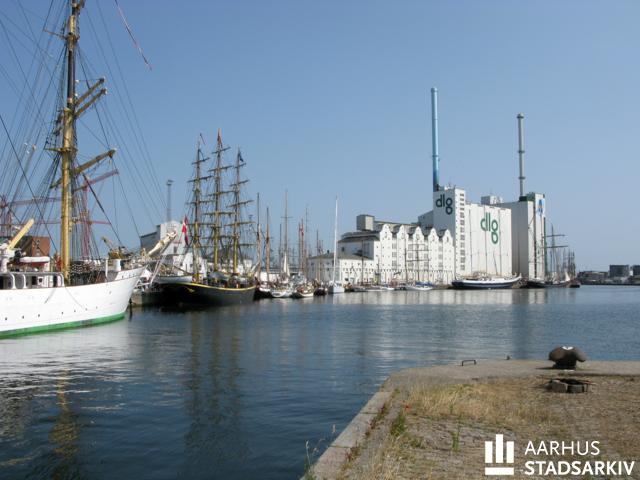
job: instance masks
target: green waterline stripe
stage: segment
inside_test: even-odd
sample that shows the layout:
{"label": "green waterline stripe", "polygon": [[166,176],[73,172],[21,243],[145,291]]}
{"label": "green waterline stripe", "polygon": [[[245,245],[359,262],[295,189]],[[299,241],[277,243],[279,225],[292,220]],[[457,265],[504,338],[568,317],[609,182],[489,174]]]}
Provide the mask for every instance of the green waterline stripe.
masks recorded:
{"label": "green waterline stripe", "polygon": [[0,339],[3,338],[14,337],[38,333],[42,333],[51,331],[82,327],[83,327],[112,322],[125,318],[125,313],[91,319],[69,322],[38,326],[16,329],[0,332]]}

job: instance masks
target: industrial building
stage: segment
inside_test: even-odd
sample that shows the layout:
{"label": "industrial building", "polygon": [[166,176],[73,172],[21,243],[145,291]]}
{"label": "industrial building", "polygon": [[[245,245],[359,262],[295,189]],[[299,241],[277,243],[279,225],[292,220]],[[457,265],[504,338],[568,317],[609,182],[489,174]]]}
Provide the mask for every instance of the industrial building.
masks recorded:
{"label": "industrial building", "polygon": [[[343,256],[339,263],[348,260],[361,262],[360,275],[366,282],[387,283],[394,281],[430,281],[436,283],[450,283],[453,279],[477,274],[507,277],[519,275],[526,279],[544,279],[546,274],[546,200],[544,194],[533,192],[525,193],[523,124],[523,115],[517,115],[518,128],[519,180],[520,194],[517,201],[505,202],[499,197],[492,195],[482,197],[480,204],[470,201],[465,190],[456,186],[441,186],[439,180],[438,127],[437,114],[437,91],[434,87],[431,91],[433,170],[433,209],[419,216],[416,223],[401,223],[389,221],[377,221],[373,215],[358,215],[356,231],[344,234],[338,244],[338,253]],[[342,281],[351,277],[340,267]],[[313,257],[310,262],[321,262],[320,257]],[[324,256],[324,262],[332,261],[332,257]]]}

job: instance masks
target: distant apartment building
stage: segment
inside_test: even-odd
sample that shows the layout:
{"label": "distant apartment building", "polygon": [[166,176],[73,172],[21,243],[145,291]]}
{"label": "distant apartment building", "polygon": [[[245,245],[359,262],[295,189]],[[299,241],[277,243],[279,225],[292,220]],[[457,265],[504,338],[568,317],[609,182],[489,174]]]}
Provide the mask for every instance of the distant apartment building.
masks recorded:
{"label": "distant apartment building", "polygon": [[609,265],[609,277],[612,279],[627,279],[631,274],[630,265]]}
{"label": "distant apartment building", "polygon": [[587,284],[594,284],[605,283],[608,279],[608,272],[604,271],[583,271],[578,274],[578,278],[582,283]]}

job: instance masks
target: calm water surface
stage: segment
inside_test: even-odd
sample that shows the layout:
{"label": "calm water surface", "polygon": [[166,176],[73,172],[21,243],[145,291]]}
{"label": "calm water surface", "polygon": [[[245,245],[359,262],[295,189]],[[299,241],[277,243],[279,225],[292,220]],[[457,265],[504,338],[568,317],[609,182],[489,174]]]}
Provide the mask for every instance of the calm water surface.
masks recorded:
{"label": "calm water surface", "polygon": [[247,306],[188,312],[150,310],[134,311],[131,318],[107,325],[0,341],[0,478],[133,478],[137,480],[168,478],[298,478],[303,472],[307,441],[311,450],[322,451],[333,436],[343,428],[391,372],[407,367],[450,363],[466,358],[542,358],[557,344],[579,345],[594,359],[640,359],[640,287],[584,287],[580,289],[539,290],[395,292],[352,294],[301,300],[266,300]]}

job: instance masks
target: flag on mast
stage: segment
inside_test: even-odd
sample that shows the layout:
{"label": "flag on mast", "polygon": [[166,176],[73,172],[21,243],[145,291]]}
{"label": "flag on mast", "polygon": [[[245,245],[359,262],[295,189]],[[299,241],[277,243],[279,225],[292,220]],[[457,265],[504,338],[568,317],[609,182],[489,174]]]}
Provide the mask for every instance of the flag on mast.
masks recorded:
{"label": "flag on mast", "polygon": [[184,237],[185,245],[188,246],[189,246],[188,232],[187,222],[187,218],[185,214],[185,216],[182,225],[182,233]]}

